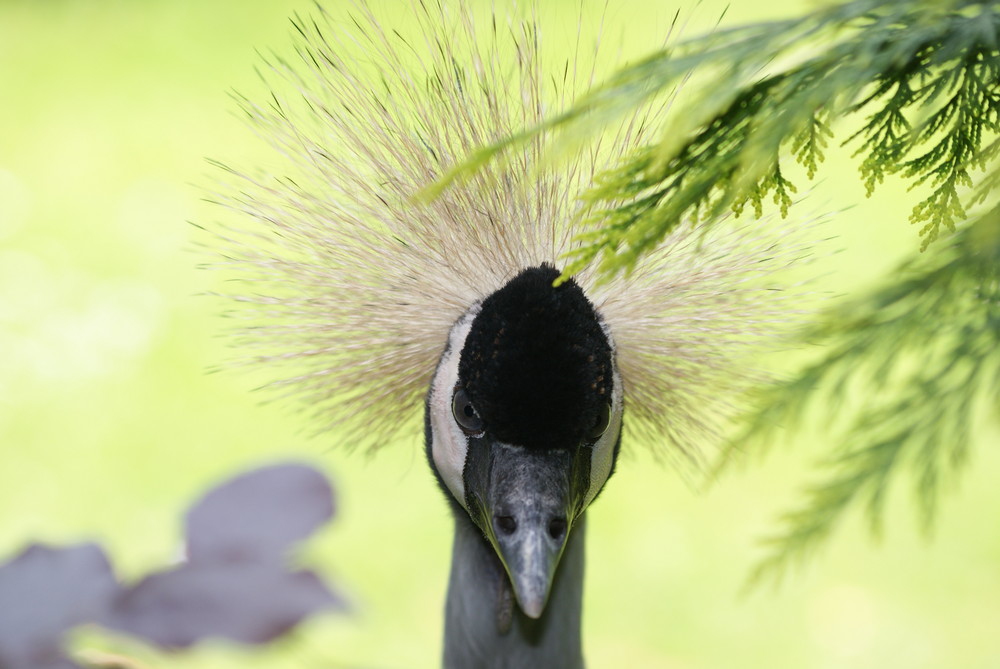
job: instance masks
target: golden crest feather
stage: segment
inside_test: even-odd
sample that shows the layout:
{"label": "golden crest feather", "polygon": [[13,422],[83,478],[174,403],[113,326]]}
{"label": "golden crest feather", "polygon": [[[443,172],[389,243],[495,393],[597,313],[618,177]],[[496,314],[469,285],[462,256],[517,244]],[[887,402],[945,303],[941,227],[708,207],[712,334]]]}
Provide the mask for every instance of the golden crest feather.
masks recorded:
{"label": "golden crest feather", "polygon": [[[532,18],[509,18],[496,11],[484,19],[463,8],[417,2],[406,5],[418,25],[412,32],[386,25],[363,3],[348,18],[338,20],[320,9],[317,18],[295,18],[295,63],[275,57],[268,64],[272,98],[265,103],[240,99],[252,128],[273,147],[274,165],[253,171],[230,168],[216,198],[237,216],[214,231],[226,259],[216,264],[242,279],[233,295],[249,325],[239,331],[240,351],[285,377],[273,384],[309,407],[322,430],[335,429],[346,446],[381,447],[419,419],[428,385],[452,324],[466,310],[524,268],[559,259],[574,248],[579,197],[595,176],[644,140],[642,119],[636,119],[569,157],[547,159],[542,139],[532,139],[426,202],[414,197],[477,148],[531,126],[563,107],[595,80],[596,46],[585,56],[547,68],[543,62],[538,23]],[[614,339],[626,400],[626,443],[644,442],[661,454],[695,457],[699,445],[714,437],[738,403],[740,393],[761,378],[747,364],[747,354],[769,343],[787,316],[780,295],[765,284],[788,260],[767,238],[721,225],[709,231],[678,230],[628,275],[598,284],[587,269],[576,277],[599,311]]]}

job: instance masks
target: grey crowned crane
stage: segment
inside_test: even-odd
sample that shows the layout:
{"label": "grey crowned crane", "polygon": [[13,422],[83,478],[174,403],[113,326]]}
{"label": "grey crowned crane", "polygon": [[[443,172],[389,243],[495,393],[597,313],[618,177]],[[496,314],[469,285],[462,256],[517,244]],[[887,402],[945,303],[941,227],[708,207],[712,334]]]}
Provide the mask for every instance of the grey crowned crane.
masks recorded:
{"label": "grey crowned crane", "polygon": [[549,265],[526,269],[463,314],[452,328],[432,382],[426,408],[426,442],[432,468],[454,508],[456,530],[446,610],[444,666],[582,667],[580,632],[583,577],[583,512],[610,477],[619,445],[622,417],[622,383],[616,368],[612,341],[593,306],[575,281],[553,286],[560,273]]}
{"label": "grey crowned crane", "polygon": [[579,197],[599,171],[642,142],[659,111],[626,123],[568,157],[548,159],[541,139],[524,143],[428,201],[414,196],[477,148],[542,120],[596,80],[594,48],[577,36],[577,58],[544,68],[544,41],[533,21],[414,1],[396,26],[385,26],[365,4],[354,5],[351,17],[294,19],[296,59],[271,58],[264,76],[273,92],[267,100],[239,99],[254,131],[274,148],[266,167],[250,170],[227,166],[216,198],[233,212],[211,243],[224,251],[223,264],[243,279],[234,293],[249,324],[238,342],[257,362],[284,373],[275,386],[308,405],[321,429],[331,429],[349,446],[375,448],[418,430],[422,412],[428,462],[455,515],[455,538],[445,613],[445,667],[582,667],[581,627],[585,513],[613,473],[621,444],[645,444],[680,461],[698,460],[697,446],[717,436],[740,392],[758,380],[746,356],[771,340],[785,311],[769,281],[785,260],[770,241],[740,229],[678,230],[629,274],[599,283],[588,269],[560,283],[560,261],[578,246]]}

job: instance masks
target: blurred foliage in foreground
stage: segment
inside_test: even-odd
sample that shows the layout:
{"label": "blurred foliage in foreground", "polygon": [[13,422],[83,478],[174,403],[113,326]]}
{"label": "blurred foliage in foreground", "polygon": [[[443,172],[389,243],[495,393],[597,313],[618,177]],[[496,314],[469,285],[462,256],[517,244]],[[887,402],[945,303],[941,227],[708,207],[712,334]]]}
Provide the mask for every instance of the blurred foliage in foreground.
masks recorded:
{"label": "blurred foliage in foreground", "polygon": [[[310,616],[327,610],[344,608],[344,601],[334,594],[318,574],[308,569],[288,568],[290,550],[328,521],[334,513],[333,490],[327,478],[313,467],[296,463],[279,463],[243,473],[208,491],[185,515],[185,551],[180,563],[128,584],[119,581],[102,546],[89,542],[62,548],[35,543],[0,566],[0,595],[5,607],[0,613],[0,666],[9,669],[82,669],[64,651],[64,637],[71,628],[91,623],[141,640],[167,651],[186,649],[210,639],[227,639],[241,644],[264,645],[282,637]],[[85,665],[95,667],[140,666],[126,658],[86,654]]]}
{"label": "blurred foliage in foreground", "polygon": [[[808,335],[831,343],[827,356],[791,380],[769,389],[749,427],[727,452],[774,440],[776,426],[801,422],[809,405],[821,404],[842,437],[824,479],[808,489],[803,507],[787,514],[755,576],[778,575],[788,563],[813,549],[852,504],[865,502],[877,527],[885,491],[894,473],[909,466],[916,474],[918,496],[925,520],[931,519],[941,478],[965,461],[972,425],[983,402],[995,411],[1000,377],[1000,208],[975,214],[996,204],[1000,147],[1000,6],[994,2],[856,0],[825,7],[795,19],[747,24],[689,39],[623,69],[564,113],[493,146],[483,148],[450,175],[455,179],[519,142],[553,129],[578,139],[669,98],[684,84],[683,106],[670,114],[657,143],[642,147],[615,169],[599,178],[586,199],[584,245],[570,259],[568,275],[594,261],[605,275],[626,272],[674,228],[689,219],[709,224],[750,204],[759,217],[769,199],[786,215],[796,188],[785,173],[796,162],[810,179],[816,175],[838,120],[859,117],[862,126],[842,141],[855,148],[868,194],[889,175],[899,175],[926,194],[909,215],[919,225],[926,256],[907,261],[881,288],[819,318]],[[866,397],[860,408],[846,400],[859,391]],[[948,240],[930,244],[959,225],[961,229]]]}

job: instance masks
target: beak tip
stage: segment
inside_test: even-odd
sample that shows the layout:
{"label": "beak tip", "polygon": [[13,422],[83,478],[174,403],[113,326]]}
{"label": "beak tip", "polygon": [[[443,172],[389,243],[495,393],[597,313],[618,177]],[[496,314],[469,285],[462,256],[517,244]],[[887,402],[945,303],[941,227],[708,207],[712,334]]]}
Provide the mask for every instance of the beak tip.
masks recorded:
{"label": "beak tip", "polygon": [[544,611],[545,603],[542,599],[538,598],[525,602],[519,602],[519,603],[524,614],[530,618],[535,619],[539,619]]}
{"label": "beak tip", "polygon": [[514,578],[512,582],[515,598],[520,609],[528,618],[539,619],[543,614],[547,604],[551,583],[551,579],[520,579]]}

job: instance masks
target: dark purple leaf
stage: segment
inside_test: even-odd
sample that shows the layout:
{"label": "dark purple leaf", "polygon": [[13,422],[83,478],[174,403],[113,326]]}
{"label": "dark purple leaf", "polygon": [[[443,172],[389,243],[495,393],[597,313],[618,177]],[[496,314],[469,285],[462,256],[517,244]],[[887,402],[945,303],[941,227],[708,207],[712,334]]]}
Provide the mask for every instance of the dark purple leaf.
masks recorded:
{"label": "dark purple leaf", "polygon": [[174,570],[149,576],[119,597],[106,625],[168,648],[185,648],[212,636],[250,644],[265,643],[281,635],[309,615],[325,609],[340,608],[342,604],[313,573],[308,571],[288,572],[270,564],[252,563],[231,563],[227,564],[188,564]]}
{"label": "dark purple leaf", "polygon": [[332,489],[324,476],[306,465],[283,464],[258,469],[230,480],[210,491],[188,511],[186,529],[188,556],[192,562],[212,561],[281,560],[294,543],[306,538],[333,515]]}
{"label": "dark purple leaf", "polygon": [[62,636],[67,629],[84,622],[97,622],[167,647],[186,647],[211,636],[246,643],[266,643],[290,629],[311,613],[342,606],[340,600],[310,571],[289,572],[282,559],[294,543],[305,538],[333,515],[332,490],[322,474],[304,465],[280,465],[257,470],[231,480],[207,494],[187,515],[187,532],[190,559],[184,566],[147,577],[132,588],[122,589],[115,580],[103,551],[94,544],[61,549],[34,545],[0,568],[0,669],[79,669],[62,651]]}
{"label": "dark purple leaf", "polygon": [[119,589],[104,552],[95,544],[85,544],[64,548],[53,548],[36,544],[30,546],[18,556],[0,568],[0,667],[15,669],[55,669],[75,666],[63,656],[60,647],[62,634],[74,625],[101,619]]}

